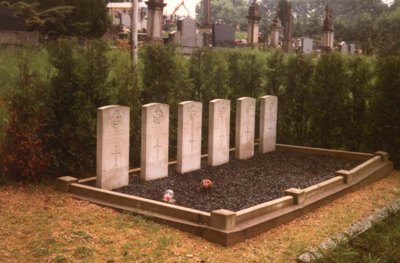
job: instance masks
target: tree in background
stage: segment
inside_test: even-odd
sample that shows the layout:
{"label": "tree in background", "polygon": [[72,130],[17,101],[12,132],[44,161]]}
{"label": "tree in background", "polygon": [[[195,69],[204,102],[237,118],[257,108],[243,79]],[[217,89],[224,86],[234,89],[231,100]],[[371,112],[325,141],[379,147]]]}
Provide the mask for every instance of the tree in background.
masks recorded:
{"label": "tree in background", "polygon": [[385,55],[392,54],[390,55],[400,54],[400,5],[398,2],[395,7],[393,5],[390,11],[381,15],[377,20],[376,27],[377,27],[376,40],[375,44],[380,53]]}
{"label": "tree in background", "polygon": [[[220,19],[225,23],[234,26],[239,26],[241,30],[245,30],[247,23],[247,18],[246,18],[248,10],[248,6],[246,0],[212,0],[211,3],[212,8],[211,9],[211,22],[214,23]],[[203,0],[197,4],[196,9],[196,17],[198,21],[201,21],[203,14]]]}
{"label": "tree in background", "polygon": [[55,39],[59,37],[67,37],[72,36],[82,38],[98,38],[104,35],[110,24],[104,0],[87,0],[83,1],[75,0],[28,0],[22,1],[8,0],[0,3],[1,6],[5,6],[15,10],[17,16],[22,16],[25,18],[27,29],[32,31],[36,30],[40,32],[41,36],[45,39]]}

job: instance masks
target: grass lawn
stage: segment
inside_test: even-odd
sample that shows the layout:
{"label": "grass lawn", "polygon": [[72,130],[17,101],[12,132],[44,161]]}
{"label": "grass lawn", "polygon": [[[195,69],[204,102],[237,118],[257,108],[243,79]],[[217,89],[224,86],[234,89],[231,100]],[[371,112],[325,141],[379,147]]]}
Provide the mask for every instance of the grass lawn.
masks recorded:
{"label": "grass lawn", "polygon": [[74,199],[67,194],[56,192],[53,185],[14,185],[0,186],[0,261],[5,262],[295,262],[296,257],[309,247],[316,245],[336,233],[344,230],[351,225],[400,197],[400,172],[398,171],[383,179],[354,193],[349,194],[321,208],[254,238],[228,248],[210,243],[198,237],[146,220],[142,217],[117,211]]}
{"label": "grass lawn", "polygon": [[400,262],[400,211],[392,214],[384,220],[380,221],[374,223],[374,226],[359,236],[347,242],[338,243],[337,247],[331,251],[324,251],[321,259],[314,261],[319,263],[342,262]]}

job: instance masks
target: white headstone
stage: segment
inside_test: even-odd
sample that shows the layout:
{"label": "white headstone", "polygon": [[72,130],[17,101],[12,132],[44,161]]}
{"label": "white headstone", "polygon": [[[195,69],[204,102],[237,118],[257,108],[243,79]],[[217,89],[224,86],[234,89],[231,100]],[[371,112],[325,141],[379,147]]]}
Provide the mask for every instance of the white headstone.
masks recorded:
{"label": "white headstone", "polygon": [[256,101],[254,98],[245,97],[237,99],[236,114],[236,118],[235,141],[235,158],[238,159],[243,160],[251,158],[254,154],[254,147],[255,125],[255,115]]}
{"label": "white headstone", "polygon": [[141,180],[148,181],[162,178],[168,176],[168,160],[169,138],[169,105],[157,103],[151,103],[142,106],[141,135]]}
{"label": "white headstone", "polygon": [[349,50],[349,47],[347,43],[343,41],[341,44],[341,53],[344,54],[348,54]]}
{"label": "white headstone", "polygon": [[302,53],[306,54],[310,54],[313,50],[313,39],[304,37],[302,38],[301,39],[301,47]]}
{"label": "white headstone", "polygon": [[96,183],[97,187],[108,190],[122,187],[129,184],[129,135],[130,109],[127,107],[112,105],[98,108],[97,113],[97,152]]}
{"label": "white headstone", "polygon": [[229,100],[221,99],[217,99],[209,102],[209,125],[208,148],[208,165],[212,166],[216,166],[224,164],[229,162],[229,148],[230,126],[230,110],[231,106]]}
{"label": "white headstone", "polygon": [[275,96],[265,96],[261,98],[260,105],[260,129],[259,152],[264,153],[275,151],[276,147],[277,120],[278,106],[278,98]]}
{"label": "white headstone", "polygon": [[178,110],[178,149],[177,171],[180,173],[184,173],[200,169],[201,165],[201,143],[202,121],[202,104],[199,102],[189,101],[179,103]]}

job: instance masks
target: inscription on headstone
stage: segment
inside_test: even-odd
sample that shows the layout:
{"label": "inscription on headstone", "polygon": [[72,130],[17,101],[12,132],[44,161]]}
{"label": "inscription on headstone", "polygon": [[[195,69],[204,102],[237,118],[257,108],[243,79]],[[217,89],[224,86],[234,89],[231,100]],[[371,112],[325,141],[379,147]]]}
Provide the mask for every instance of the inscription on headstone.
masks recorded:
{"label": "inscription on headstone", "polygon": [[129,184],[129,133],[130,111],[128,107],[114,105],[98,108],[97,113],[97,152],[96,183],[97,187],[108,190],[122,187]]}
{"label": "inscription on headstone", "polygon": [[168,159],[169,137],[169,105],[156,103],[152,103],[142,106],[141,143],[141,179],[145,181],[153,180],[169,176],[168,175]]}
{"label": "inscription on headstone", "polygon": [[184,173],[200,169],[201,153],[201,141],[202,119],[202,104],[199,102],[190,101],[186,101],[179,104],[178,109],[178,149],[177,172]]}
{"label": "inscription on headstone", "polygon": [[235,141],[235,158],[238,159],[243,160],[251,158],[254,154],[255,115],[256,101],[254,98],[245,97],[237,99],[236,114],[236,118]]}
{"label": "inscription on headstone", "polygon": [[211,166],[217,166],[229,162],[229,147],[230,125],[230,109],[231,105],[229,100],[221,99],[217,99],[209,102],[209,125],[208,148],[208,164]]}
{"label": "inscription on headstone", "polygon": [[278,98],[275,96],[265,96],[261,98],[260,107],[260,129],[259,152],[264,153],[275,151],[276,147],[276,138],[277,122],[278,102]]}

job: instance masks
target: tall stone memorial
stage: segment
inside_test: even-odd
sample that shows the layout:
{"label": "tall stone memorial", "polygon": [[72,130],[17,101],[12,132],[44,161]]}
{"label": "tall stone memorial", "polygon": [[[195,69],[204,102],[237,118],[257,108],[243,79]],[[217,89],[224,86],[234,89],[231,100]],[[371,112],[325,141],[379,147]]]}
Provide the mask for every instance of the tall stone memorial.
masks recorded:
{"label": "tall stone memorial", "polygon": [[129,135],[130,109],[127,107],[112,105],[98,108],[97,113],[97,160],[96,183],[97,187],[108,190],[122,187],[129,184]]}
{"label": "tall stone memorial", "polygon": [[254,0],[252,4],[250,5],[248,14],[247,19],[248,17],[248,29],[247,36],[248,34],[247,40],[249,45],[254,45],[258,44],[259,25],[261,17],[260,14],[259,7],[258,3]]}
{"label": "tall stone memorial", "polygon": [[166,5],[163,0],[149,0],[145,2],[148,7],[147,24],[147,28],[146,35],[147,41],[155,43],[160,42],[158,43],[162,43],[162,36],[163,14],[163,9]]}
{"label": "tall stone memorial", "polygon": [[178,108],[178,148],[177,171],[180,173],[185,173],[196,170],[200,169],[201,165],[201,144],[202,122],[202,104],[199,102],[189,101],[179,103]]}
{"label": "tall stone memorial", "polygon": [[264,153],[275,151],[276,147],[277,122],[278,104],[278,98],[275,96],[265,96],[261,98],[260,113],[260,129],[259,152]]}
{"label": "tall stone memorial", "polygon": [[221,99],[217,99],[209,102],[209,125],[208,148],[208,165],[212,166],[216,166],[224,164],[229,162],[229,149],[230,127],[230,115],[231,105],[229,100]]}
{"label": "tall stone memorial", "polygon": [[148,181],[166,177],[168,176],[168,159],[169,137],[169,105],[157,103],[151,103],[142,106],[141,125],[141,180]]}
{"label": "tall stone memorial", "polygon": [[328,52],[328,53],[332,51],[334,44],[334,30],[333,25],[332,10],[330,9],[328,4],[327,4],[325,9],[326,15],[325,13],[325,18],[323,24],[323,34],[321,40],[321,44],[323,51]]}
{"label": "tall stone memorial", "polygon": [[235,141],[235,158],[238,159],[243,160],[251,158],[254,154],[254,148],[255,126],[255,119],[256,99],[247,97],[242,97],[237,100],[236,113],[236,118]]}
{"label": "tall stone memorial", "polygon": [[272,23],[271,32],[269,38],[269,46],[274,48],[278,48],[280,44],[279,45],[280,40],[280,36],[281,24],[279,19],[278,12],[277,12],[274,18]]}

